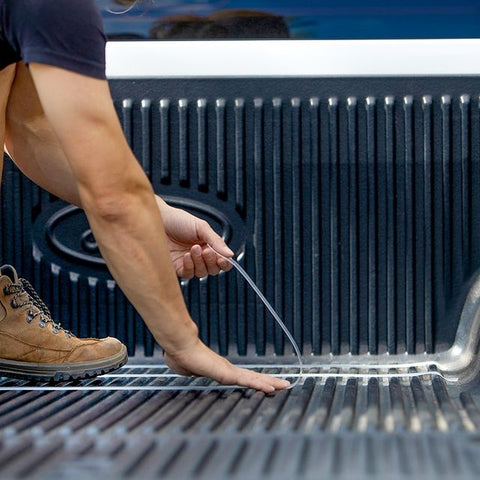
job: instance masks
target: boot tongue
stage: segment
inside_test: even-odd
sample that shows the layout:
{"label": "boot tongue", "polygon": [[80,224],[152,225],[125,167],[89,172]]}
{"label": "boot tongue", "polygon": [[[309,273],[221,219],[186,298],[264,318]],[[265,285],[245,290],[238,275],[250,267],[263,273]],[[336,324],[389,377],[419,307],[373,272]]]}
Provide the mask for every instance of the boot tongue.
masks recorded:
{"label": "boot tongue", "polygon": [[17,273],[14,267],[8,264],[1,267],[0,268],[0,275],[9,277],[12,281],[13,283],[17,283],[19,282]]}

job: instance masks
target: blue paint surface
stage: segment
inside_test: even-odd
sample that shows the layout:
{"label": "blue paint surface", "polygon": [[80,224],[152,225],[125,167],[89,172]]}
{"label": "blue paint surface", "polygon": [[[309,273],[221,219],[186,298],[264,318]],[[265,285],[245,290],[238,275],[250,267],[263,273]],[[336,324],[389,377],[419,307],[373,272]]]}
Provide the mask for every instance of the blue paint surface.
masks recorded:
{"label": "blue paint surface", "polygon": [[[126,7],[118,4],[113,0],[97,0],[103,16],[107,34],[111,36],[137,37],[141,39],[151,38],[151,30],[156,21],[172,16],[194,15],[206,21],[209,15],[219,11],[238,9],[266,12],[281,17],[288,30],[290,38],[301,39],[375,39],[414,38],[480,38],[480,1],[428,0],[406,0],[384,1],[372,0],[359,2],[355,0],[325,0],[313,2],[304,0],[279,0],[274,2],[246,0],[219,0],[215,1],[199,0],[188,1],[176,0],[147,0],[140,2],[123,15],[109,13],[108,9],[121,13]],[[192,38],[190,30],[186,29],[183,39]],[[265,34],[265,38],[274,38],[276,35],[270,31]]]}

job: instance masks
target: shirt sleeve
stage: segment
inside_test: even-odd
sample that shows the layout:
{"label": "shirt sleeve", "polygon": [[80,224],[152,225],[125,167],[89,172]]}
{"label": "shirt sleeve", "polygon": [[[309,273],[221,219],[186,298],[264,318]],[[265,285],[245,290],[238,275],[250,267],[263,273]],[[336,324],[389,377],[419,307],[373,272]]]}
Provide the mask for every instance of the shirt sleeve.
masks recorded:
{"label": "shirt sleeve", "polygon": [[50,65],[97,78],[105,79],[105,51],[106,37],[104,33],[102,19],[94,0],[12,0],[10,24],[15,45],[19,51],[21,57],[26,64],[34,62]]}

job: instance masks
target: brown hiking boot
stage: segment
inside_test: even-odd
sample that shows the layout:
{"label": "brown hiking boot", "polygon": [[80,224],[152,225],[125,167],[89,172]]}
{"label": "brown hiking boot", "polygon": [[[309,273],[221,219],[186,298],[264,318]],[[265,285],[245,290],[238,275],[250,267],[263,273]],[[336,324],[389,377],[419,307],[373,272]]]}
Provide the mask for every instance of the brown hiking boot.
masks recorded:
{"label": "brown hiking boot", "polygon": [[127,348],[118,340],[110,337],[102,339],[89,338],[81,340],[54,322],[48,309],[28,281],[18,278],[17,273],[12,266],[6,265],[0,268],[0,375],[38,381],[61,381],[86,378],[109,372],[118,368],[127,362]]}

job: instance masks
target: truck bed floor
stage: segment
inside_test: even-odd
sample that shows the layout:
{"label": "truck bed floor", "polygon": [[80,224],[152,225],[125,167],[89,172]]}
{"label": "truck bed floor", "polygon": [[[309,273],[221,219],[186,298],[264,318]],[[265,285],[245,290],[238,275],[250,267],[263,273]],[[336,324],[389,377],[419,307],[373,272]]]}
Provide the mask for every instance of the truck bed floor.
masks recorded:
{"label": "truck bed floor", "polygon": [[[66,383],[56,387],[6,379],[0,380],[0,477],[46,479],[109,478],[334,478],[472,478],[480,473],[480,391],[474,386],[467,389],[448,383],[438,374],[379,377],[337,376],[332,368],[328,373],[312,366],[308,367],[300,385],[291,390],[268,395],[245,389],[217,389],[209,380],[178,377],[159,364],[129,365],[116,373],[88,381]],[[298,371],[293,367],[274,365],[261,370],[272,374],[295,375]]]}

